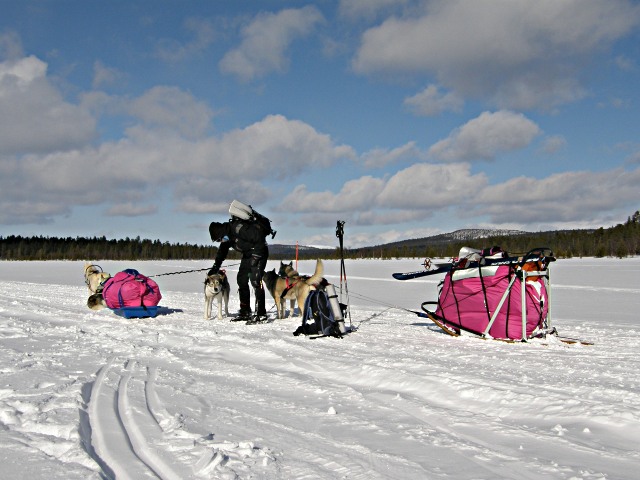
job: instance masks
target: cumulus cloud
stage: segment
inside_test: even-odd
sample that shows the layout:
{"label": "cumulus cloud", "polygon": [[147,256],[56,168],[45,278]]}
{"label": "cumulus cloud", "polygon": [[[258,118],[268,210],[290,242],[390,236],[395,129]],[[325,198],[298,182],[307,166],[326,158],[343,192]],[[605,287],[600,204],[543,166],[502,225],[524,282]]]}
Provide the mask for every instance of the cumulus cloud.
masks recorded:
{"label": "cumulus cloud", "polygon": [[556,153],[561,150],[567,145],[567,141],[563,136],[559,135],[553,135],[555,136],[550,136],[546,138],[542,147],[542,151],[547,154],[552,154]]}
{"label": "cumulus cloud", "polygon": [[382,12],[385,12],[407,4],[409,0],[340,0],[338,7],[338,11],[341,16],[351,20],[371,20],[373,19]]}
{"label": "cumulus cloud", "polygon": [[96,124],[95,120],[87,110],[66,101],[46,77],[47,64],[34,56],[0,62],[0,155],[72,149],[86,144],[94,139]]}
{"label": "cumulus cloud", "polygon": [[0,34],[0,58],[4,58],[10,60],[14,60],[23,57],[23,50],[22,43],[18,34],[14,31],[6,31]]}
{"label": "cumulus cloud", "polygon": [[547,108],[582,98],[586,92],[579,82],[579,74],[592,57],[607,51],[614,42],[624,37],[640,24],[640,6],[625,0],[570,0],[559,2],[555,0],[539,0],[532,9],[529,0],[492,1],[440,0],[426,3],[423,13],[391,18],[363,34],[361,44],[353,60],[353,69],[363,74],[400,73],[435,76],[441,85],[461,96],[479,98],[492,102],[499,107],[512,109]]}
{"label": "cumulus cloud", "polygon": [[619,168],[603,172],[566,172],[539,179],[527,177],[516,177],[498,185],[488,186],[478,193],[474,205],[469,205],[469,211],[485,215],[490,215],[491,221],[498,224],[505,223],[533,224],[540,223],[546,224],[568,222],[591,221],[601,215],[617,209],[626,208],[630,211],[637,208],[637,187],[640,181],[640,167],[630,171]]}
{"label": "cumulus cloud", "polygon": [[100,88],[106,86],[113,85],[120,81],[126,77],[124,73],[115,68],[106,66],[100,61],[94,61],[94,76],[92,84],[94,89]]}
{"label": "cumulus cloud", "polygon": [[[356,225],[391,225],[414,221],[424,220],[443,212],[456,218],[474,219],[473,223],[494,228],[505,225],[511,228],[536,229],[540,224],[552,228],[574,225],[578,228],[595,223],[617,211],[623,218],[637,207],[637,186],[640,181],[640,168],[629,170],[619,168],[603,172],[567,172],[538,179],[524,176],[491,185],[484,174],[472,174],[469,164],[459,163],[442,165],[416,164],[387,179],[376,178],[368,176],[347,182],[338,192],[324,191],[314,192],[300,184],[281,202],[280,209],[291,214],[297,213],[300,222],[308,226],[327,228],[335,224],[336,214]],[[408,232],[403,232],[403,238],[407,238]],[[371,241],[360,244],[372,245]]]}
{"label": "cumulus cloud", "polygon": [[365,167],[372,168],[377,168],[407,160],[419,158],[422,154],[417,147],[415,141],[412,141],[394,149],[387,149],[377,148],[369,151],[362,155],[362,161]]}
{"label": "cumulus cloud", "polygon": [[456,204],[470,202],[477,192],[487,185],[487,177],[483,174],[471,174],[469,164],[415,164],[386,179],[365,176],[355,180],[347,181],[338,192],[328,191],[310,192],[305,185],[298,185],[280,204],[280,210],[304,214],[313,213],[308,216],[302,214],[302,221],[309,226],[327,226],[335,221],[335,214],[339,213],[358,225],[393,224],[427,218],[436,212]]}
{"label": "cumulus cloud", "polygon": [[242,41],[240,46],[227,53],[219,63],[221,71],[235,75],[246,81],[274,72],[284,72],[288,65],[287,51],[293,41],[306,36],[310,34],[316,25],[325,19],[315,6],[307,6],[300,9],[285,9],[276,14],[270,13],[264,13],[259,15],[249,24],[242,29]]}
{"label": "cumulus cloud", "polygon": [[208,20],[200,18],[190,17],[184,21],[184,28],[192,37],[189,41],[183,42],[173,39],[163,39],[159,41],[156,52],[156,56],[165,62],[174,63],[183,61],[204,50],[212,43],[215,37],[215,31],[213,26]]}
{"label": "cumulus cloud", "polygon": [[[232,195],[240,195],[247,201],[262,203],[274,195],[265,184],[276,179],[293,178],[311,169],[326,167],[343,158],[356,159],[352,147],[335,144],[329,136],[318,132],[308,124],[279,115],[270,115],[253,124],[217,135],[212,134],[213,110],[187,92],[174,87],[156,86],[134,98],[95,92],[82,93],[79,105],[67,102],[47,77],[47,64],[32,56],[0,62],[0,202],[3,212],[0,216],[0,224],[45,223],[60,215],[68,215],[76,206],[103,205],[107,216],[138,216],[156,213],[158,208],[146,193],[164,189],[172,192],[177,210],[197,213],[219,211]],[[119,139],[93,144],[96,120],[90,112],[96,115],[115,115],[123,118],[126,128]]]}
{"label": "cumulus cloud", "polygon": [[456,94],[451,92],[445,93],[441,93],[436,85],[429,85],[427,88],[415,95],[404,100],[404,105],[416,115],[425,116],[435,116],[447,111],[461,112],[464,102],[462,98]]}
{"label": "cumulus cloud", "polygon": [[466,199],[487,184],[487,177],[483,174],[471,174],[470,165],[465,163],[458,164],[416,164],[398,172],[389,179],[377,198],[377,204],[392,208],[415,209],[427,209],[442,208],[452,204],[464,203]]}
{"label": "cumulus cloud", "polygon": [[347,211],[357,211],[366,210],[376,203],[378,193],[384,185],[384,181],[370,176],[367,176],[345,182],[341,190],[337,194],[330,191],[316,192],[308,192],[306,185],[299,185],[281,201],[281,210],[287,211],[302,212],[308,211],[328,213],[335,213]]}
{"label": "cumulus cloud", "polygon": [[452,132],[449,137],[438,142],[429,149],[429,154],[438,160],[449,161],[474,160],[476,159],[493,160],[498,154],[525,147],[541,132],[540,128],[533,122],[521,114],[508,111],[500,111],[496,112],[484,112],[478,117],[471,120],[461,127]]}
{"label": "cumulus cloud", "polygon": [[156,86],[130,102],[125,102],[129,114],[138,119],[142,120],[145,124],[165,127],[186,137],[196,138],[201,136],[210,129],[213,112],[209,106],[195,98],[191,94],[176,87]]}

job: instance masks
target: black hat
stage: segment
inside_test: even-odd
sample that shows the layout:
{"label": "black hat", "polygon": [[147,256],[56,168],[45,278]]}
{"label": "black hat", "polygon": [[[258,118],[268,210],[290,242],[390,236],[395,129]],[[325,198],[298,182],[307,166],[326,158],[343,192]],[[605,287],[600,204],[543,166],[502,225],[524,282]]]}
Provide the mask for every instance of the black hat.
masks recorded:
{"label": "black hat", "polygon": [[213,241],[220,241],[227,233],[228,227],[226,223],[211,222],[209,229],[210,236]]}

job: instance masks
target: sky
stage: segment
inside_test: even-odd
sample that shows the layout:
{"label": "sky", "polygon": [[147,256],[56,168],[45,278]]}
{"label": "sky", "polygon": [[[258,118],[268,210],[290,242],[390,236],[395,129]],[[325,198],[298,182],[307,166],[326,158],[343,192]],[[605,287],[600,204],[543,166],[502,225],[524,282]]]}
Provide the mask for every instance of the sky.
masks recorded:
{"label": "sky", "polygon": [[0,235],[69,237],[146,238],[174,243],[210,244],[208,223],[229,219],[228,204],[237,199],[269,217],[278,233],[271,243],[336,246],[336,221],[345,221],[345,247],[372,245],[471,228],[518,229],[528,231],[609,227],[623,222],[640,207],[640,3],[620,0],[484,0],[200,1],[0,0]]}

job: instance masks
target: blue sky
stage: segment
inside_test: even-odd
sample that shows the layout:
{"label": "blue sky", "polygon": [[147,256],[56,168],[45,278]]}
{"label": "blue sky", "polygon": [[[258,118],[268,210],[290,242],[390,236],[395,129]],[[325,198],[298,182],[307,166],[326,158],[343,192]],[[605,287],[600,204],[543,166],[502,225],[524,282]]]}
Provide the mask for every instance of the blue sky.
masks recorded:
{"label": "blue sky", "polygon": [[228,203],[237,198],[271,218],[278,233],[273,242],[336,246],[335,221],[345,220],[345,246],[372,245],[470,228],[512,228],[530,231],[613,226],[640,208],[640,4],[621,0],[494,0],[191,1],[0,0],[0,235],[137,237],[208,245],[208,223],[228,219]]}

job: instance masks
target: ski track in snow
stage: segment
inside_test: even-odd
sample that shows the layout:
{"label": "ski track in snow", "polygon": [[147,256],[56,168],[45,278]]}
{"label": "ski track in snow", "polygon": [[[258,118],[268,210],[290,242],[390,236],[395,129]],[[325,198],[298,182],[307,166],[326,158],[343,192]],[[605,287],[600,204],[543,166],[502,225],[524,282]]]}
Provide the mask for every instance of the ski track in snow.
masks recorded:
{"label": "ski track in snow", "polygon": [[262,454],[250,444],[221,443],[213,447],[205,445],[207,440],[184,430],[179,415],[173,416],[165,408],[155,390],[156,368],[143,366],[132,360],[127,360],[123,366],[113,358],[99,372],[92,388],[89,412],[92,433],[91,443],[97,455],[116,478],[130,479],[155,478],[166,480],[192,479],[201,478],[215,472],[218,478],[236,478],[237,474],[228,465],[233,457],[254,457]]}
{"label": "ski track in snow", "polygon": [[[125,320],[108,311],[92,312],[86,309],[86,288],[75,283],[80,274],[60,283],[15,280],[0,272],[0,350],[3,379],[0,391],[0,474],[20,472],[17,478],[246,479],[421,479],[425,478],[524,479],[634,479],[640,464],[640,365],[637,334],[638,289],[614,281],[580,286],[571,266],[559,272],[552,304],[556,325],[563,334],[595,340],[596,346],[567,345],[552,339],[515,345],[446,335],[429,322],[391,304],[415,305],[432,298],[438,281],[381,281],[402,268],[388,262],[378,278],[367,261],[348,266],[357,273],[350,277],[352,323],[360,329],[341,340],[292,337],[300,317],[252,327],[228,321],[204,321],[200,277],[159,278],[167,309],[155,319]],[[620,323],[597,321],[601,314],[590,309],[593,289],[601,298],[628,299],[620,308]],[[190,263],[148,263],[139,270],[199,268]],[[82,262],[50,262],[45,266],[80,273]],[[336,281],[331,262],[327,262],[329,281]],[[404,271],[416,269],[405,261]],[[238,307],[232,295],[231,311]]]}

